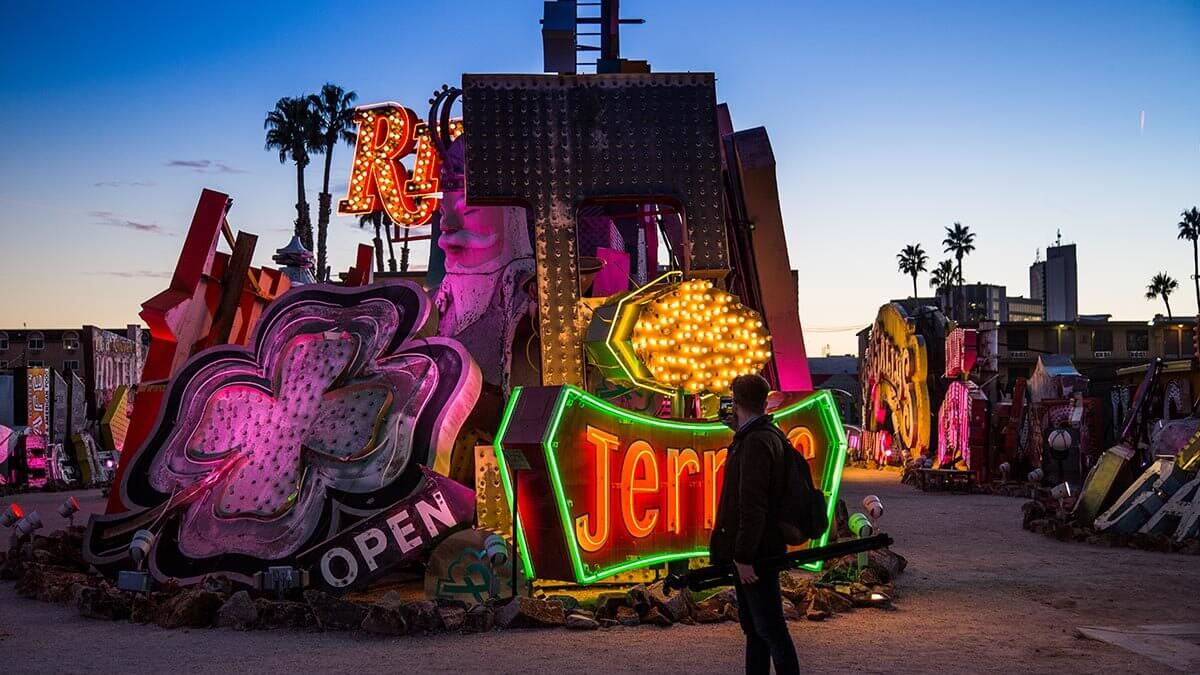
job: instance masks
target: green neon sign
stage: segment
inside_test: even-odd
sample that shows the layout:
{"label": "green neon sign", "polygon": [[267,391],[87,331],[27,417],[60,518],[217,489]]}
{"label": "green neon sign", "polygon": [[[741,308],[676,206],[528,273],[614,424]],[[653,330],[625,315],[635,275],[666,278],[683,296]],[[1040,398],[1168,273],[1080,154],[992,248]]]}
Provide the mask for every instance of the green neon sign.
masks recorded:
{"label": "green neon sign", "polygon": [[[516,389],[508,403],[496,438],[497,460],[510,510],[513,502],[512,476],[504,460],[503,449],[522,449],[537,475],[521,478],[522,514],[516,526],[526,576],[533,579],[537,570],[545,577],[590,584],[626,571],[677,560],[706,556],[711,513],[715,506],[717,475],[732,432],[721,423],[663,420],[622,409],[572,386]],[[773,412],[779,426],[811,455],[810,464],[826,497],[829,519],[833,522],[846,452],[846,437],[831,394],[821,390]],[[603,544],[580,545],[581,520],[604,532]],[[614,440],[612,454],[587,441],[583,430]],[[621,479],[601,482],[593,477],[604,461]],[[672,455],[690,457],[696,470],[681,471],[678,462],[672,467]],[[651,522],[652,532],[631,536],[630,522],[641,527]],[[629,471],[631,447],[638,447],[644,456]],[[531,520],[537,522],[537,536],[532,538],[526,528]],[[623,459],[624,470],[617,472],[612,459]],[[813,545],[825,545],[829,537],[828,531]],[[630,488],[631,481],[640,481],[642,489]],[[685,518],[682,508],[686,496],[689,508]],[[805,567],[819,571],[820,562]],[[662,464],[670,475],[663,479]]]}

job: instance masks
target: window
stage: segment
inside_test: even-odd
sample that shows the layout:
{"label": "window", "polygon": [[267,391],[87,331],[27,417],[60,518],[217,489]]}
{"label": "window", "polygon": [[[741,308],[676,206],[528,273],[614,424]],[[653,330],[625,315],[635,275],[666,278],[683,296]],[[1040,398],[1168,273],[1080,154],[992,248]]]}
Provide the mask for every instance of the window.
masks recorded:
{"label": "window", "polygon": [[80,368],[80,364],[79,360],[64,360],[64,371],[78,371]]}
{"label": "window", "polygon": [[27,366],[31,368],[45,368],[45,362],[41,360],[28,360]]}
{"label": "window", "polygon": [[6,360],[0,360],[0,369],[5,369],[9,367],[9,362]]}
{"label": "window", "polygon": [[42,333],[38,332],[33,332],[28,334],[27,343],[27,348],[31,351],[42,351],[45,347],[44,337]]}
{"label": "window", "polygon": [[1009,329],[1007,333],[1007,347],[1010,351],[1015,350],[1019,351],[1028,349],[1029,339],[1028,329]]}
{"label": "window", "polygon": [[1092,347],[1094,352],[1111,352],[1113,348],[1113,334],[1111,329],[1099,329],[1092,332]]}
{"label": "window", "polygon": [[1149,334],[1148,330],[1142,329],[1136,329],[1134,330],[1128,330],[1126,334],[1127,349],[1131,352],[1149,352]]}
{"label": "window", "polygon": [[65,349],[69,351],[74,351],[79,349],[80,347],[79,335],[72,331],[64,334],[63,340]]}
{"label": "window", "polygon": [[0,332],[0,351],[5,351],[9,349],[9,338],[7,332]]}

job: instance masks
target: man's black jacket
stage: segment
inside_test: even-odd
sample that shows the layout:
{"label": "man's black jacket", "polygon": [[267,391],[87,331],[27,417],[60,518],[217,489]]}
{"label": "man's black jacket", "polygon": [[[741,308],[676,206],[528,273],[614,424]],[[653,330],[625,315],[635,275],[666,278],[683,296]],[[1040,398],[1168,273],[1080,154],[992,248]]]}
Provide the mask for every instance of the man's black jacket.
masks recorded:
{"label": "man's black jacket", "polygon": [[732,561],[751,564],[765,558],[784,554],[787,548],[772,507],[784,485],[784,452],[789,449],[786,438],[768,415],[762,415],[737,431],[729,448],[724,470],[724,482],[710,543],[710,557],[713,564],[726,564]]}

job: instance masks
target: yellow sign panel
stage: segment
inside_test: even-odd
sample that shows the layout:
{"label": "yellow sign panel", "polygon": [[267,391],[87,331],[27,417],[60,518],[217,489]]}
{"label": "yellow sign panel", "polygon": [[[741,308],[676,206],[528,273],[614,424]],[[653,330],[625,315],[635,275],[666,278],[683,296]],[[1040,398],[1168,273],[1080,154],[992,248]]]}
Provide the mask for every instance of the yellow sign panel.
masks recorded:
{"label": "yellow sign panel", "polygon": [[930,446],[931,405],[927,379],[927,352],[924,340],[916,331],[916,326],[899,304],[891,303],[880,308],[872,328],[862,375],[864,394],[864,428],[871,432],[888,431],[893,434],[898,445],[909,450],[913,456],[926,452]]}
{"label": "yellow sign panel", "polygon": [[100,426],[102,439],[106,449],[121,452],[124,445],[129,423],[128,409],[130,389],[128,385],[120,385],[114,392],[107,409],[101,420]]}

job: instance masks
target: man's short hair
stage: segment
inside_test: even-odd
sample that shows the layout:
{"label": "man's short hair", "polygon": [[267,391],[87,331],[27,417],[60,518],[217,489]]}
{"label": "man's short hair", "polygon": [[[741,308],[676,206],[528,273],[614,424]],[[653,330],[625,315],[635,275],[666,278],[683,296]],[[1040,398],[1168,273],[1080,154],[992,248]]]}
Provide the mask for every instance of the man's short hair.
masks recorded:
{"label": "man's short hair", "polygon": [[768,381],[759,374],[745,374],[737,377],[732,381],[731,386],[734,401],[743,408],[751,412],[764,413],[770,388]]}

